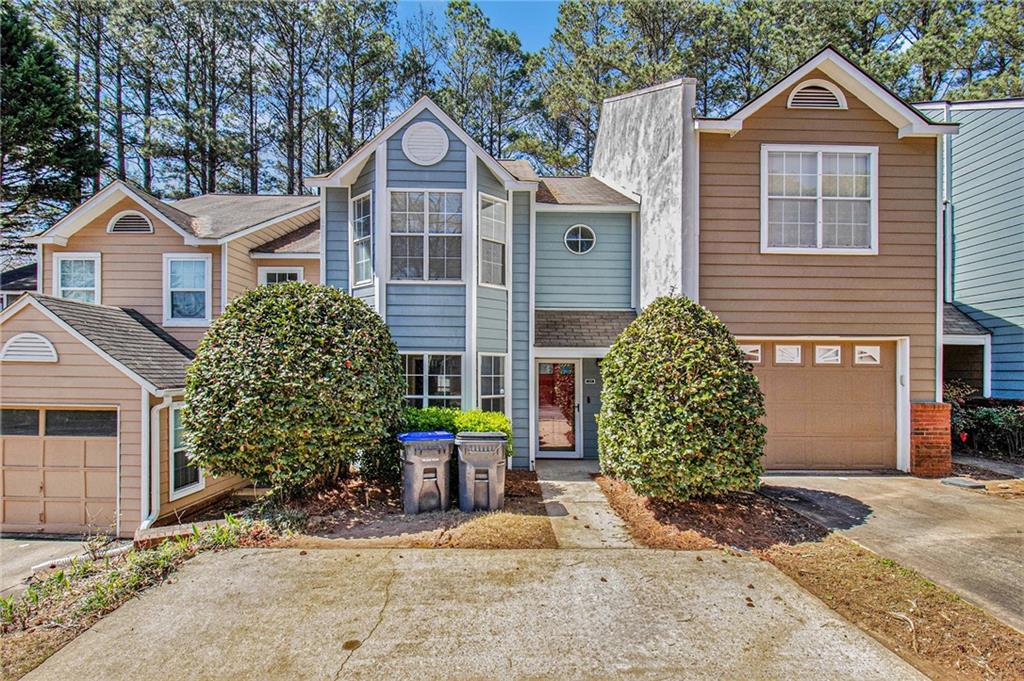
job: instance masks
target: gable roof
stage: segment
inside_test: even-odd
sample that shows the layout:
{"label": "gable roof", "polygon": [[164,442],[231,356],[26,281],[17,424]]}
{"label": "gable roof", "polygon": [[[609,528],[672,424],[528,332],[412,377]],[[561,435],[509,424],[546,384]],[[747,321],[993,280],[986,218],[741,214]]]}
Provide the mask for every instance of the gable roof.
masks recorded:
{"label": "gable roof", "polygon": [[31,263],[7,270],[0,273],[0,291],[34,291],[37,287],[37,267],[36,263]]}
{"label": "gable roof", "polygon": [[277,254],[281,255],[296,254],[315,254],[320,252],[320,226],[319,221],[313,221],[279,237],[251,249],[250,253],[254,258],[262,254]]}
{"label": "gable roof", "polygon": [[312,187],[341,186],[341,178],[352,171],[360,169],[370,154],[374,152],[379,144],[387,140],[405,125],[410,122],[421,112],[425,110],[432,114],[467,146],[467,150],[482,160],[495,176],[510,188],[527,190],[535,188],[535,183],[521,180],[516,177],[476,142],[450,117],[427,96],[423,96],[401,114],[392,122],[360,147],[335,170],[305,178],[305,184]]}
{"label": "gable roof", "polygon": [[944,303],[943,316],[943,335],[989,335],[990,331],[970,317],[956,305],[952,303]]}
{"label": "gable roof", "polygon": [[520,180],[536,182],[540,180],[533,167],[528,160],[521,159],[498,159],[498,162],[515,177]]}
{"label": "gable roof", "polygon": [[589,176],[577,177],[540,177],[541,185],[536,194],[536,203],[541,204],[634,207],[639,205],[634,201],[596,178]]}
{"label": "gable roof", "polygon": [[0,315],[0,324],[28,305],[33,306],[128,376],[152,393],[183,388],[186,368],[195,356],[190,350],[135,310],[62,299],[31,292],[23,296]]}
{"label": "gable roof", "polygon": [[744,120],[788,89],[806,78],[815,70],[821,71],[887,120],[897,128],[899,137],[930,136],[957,133],[957,125],[934,122],[888,89],[832,47],[827,46],[754,99],[746,103],[729,116],[721,118],[699,117],[695,119],[695,129],[699,132],[724,133],[733,135],[742,130]]}
{"label": "gable roof", "polygon": [[68,238],[122,198],[127,197],[150,210],[162,222],[183,237],[186,245],[218,244],[296,216],[304,212],[320,209],[318,196],[207,194],[177,201],[166,201],[124,181],[115,180],[78,206],[43,232],[25,239],[28,243],[54,243],[65,246]]}

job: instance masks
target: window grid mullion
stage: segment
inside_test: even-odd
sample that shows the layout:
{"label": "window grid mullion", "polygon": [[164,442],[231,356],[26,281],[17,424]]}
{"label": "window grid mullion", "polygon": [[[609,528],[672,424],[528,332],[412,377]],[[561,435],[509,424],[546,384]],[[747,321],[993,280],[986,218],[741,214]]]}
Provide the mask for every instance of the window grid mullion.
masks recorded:
{"label": "window grid mullion", "polygon": [[[431,196],[431,192],[424,192],[423,219],[424,230],[423,235],[424,240],[423,245],[423,269],[422,280],[426,281],[430,281],[429,264],[430,229],[429,218],[429,209]],[[425,392],[428,392],[425,387]]]}
{"label": "window grid mullion", "polygon": [[816,215],[816,248],[820,249],[823,248],[823,183],[822,179],[823,167],[823,159],[822,152],[818,150],[817,155],[817,164]]}

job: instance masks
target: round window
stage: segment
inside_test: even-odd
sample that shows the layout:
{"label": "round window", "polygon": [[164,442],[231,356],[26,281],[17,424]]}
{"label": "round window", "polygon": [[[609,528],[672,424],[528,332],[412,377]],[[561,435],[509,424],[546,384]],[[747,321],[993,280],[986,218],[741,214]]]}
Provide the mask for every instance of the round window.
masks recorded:
{"label": "round window", "polygon": [[573,253],[582,255],[592,250],[596,242],[596,236],[592,229],[587,225],[579,224],[571,227],[565,232],[564,241],[566,248]]}

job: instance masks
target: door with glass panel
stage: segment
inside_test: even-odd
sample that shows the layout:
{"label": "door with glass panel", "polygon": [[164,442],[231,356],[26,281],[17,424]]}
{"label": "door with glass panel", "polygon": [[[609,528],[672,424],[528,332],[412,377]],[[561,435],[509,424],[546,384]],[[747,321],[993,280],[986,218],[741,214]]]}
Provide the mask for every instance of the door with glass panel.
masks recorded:
{"label": "door with glass panel", "polygon": [[581,369],[579,360],[544,360],[537,363],[537,416],[538,456],[544,458],[582,458],[582,434],[580,430],[580,379]]}

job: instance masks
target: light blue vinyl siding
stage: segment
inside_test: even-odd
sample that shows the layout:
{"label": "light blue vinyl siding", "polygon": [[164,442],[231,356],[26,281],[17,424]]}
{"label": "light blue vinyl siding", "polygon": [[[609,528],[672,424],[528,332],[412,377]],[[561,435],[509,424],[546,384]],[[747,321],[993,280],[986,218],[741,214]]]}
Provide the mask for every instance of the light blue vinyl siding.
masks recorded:
{"label": "light blue vinyl siding", "polygon": [[326,187],[321,190],[325,193],[321,201],[324,207],[325,247],[325,259],[326,271],[324,279],[326,283],[347,291],[349,281],[348,240],[348,193],[346,188]]}
{"label": "light blue vinyl siding", "polygon": [[960,133],[951,137],[953,168],[954,244],[953,277],[954,298],[969,315],[992,332],[992,394],[997,397],[1024,398],[1024,131],[1024,109],[952,110],[953,121],[960,123]]}
{"label": "light blue vinyl siding", "polygon": [[[597,421],[596,417],[600,410],[601,402],[600,398],[602,385],[597,359],[589,358],[583,360],[582,370],[584,383],[582,387],[583,402],[582,406],[583,422],[583,453],[585,459],[598,459]],[[588,384],[587,380],[594,380],[594,384]]]}
{"label": "light blue vinyl siding", "polygon": [[370,284],[354,288],[351,294],[365,303],[372,309],[375,309],[375,285]]}
{"label": "light blue vinyl siding", "polygon": [[358,196],[368,191],[373,191],[375,187],[375,153],[372,153],[367,159],[356,180],[352,185],[352,196]]}
{"label": "light blue vinyl siding", "polygon": [[481,286],[477,290],[478,303],[477,308],[477,343],[479,352],[488,353],[507,353],[508,322],[507,315],[507,291],[500,289]]}
{"label": "light blue vinyl siding", "polygon": [[436,350],[465,351],[465,285],[409,284],[393,284],[386,287],[386,309],[387,321],[393,337],[401,351],[424,350]]}
{"label": "light blue vinyl siding", "polygon": [[[541,308],[568,309],[627,309],[632,307],[631,288],[631,219],[629,214],[599,213],[578,214],[556,213],[538,213],[536,219],[536,307]],[[582,255],[571,253],[565,246],[563,240],[565,230],[576,224],[587,224],[596,233],[596,244],[592,250]]]}
{"label": "light blue vinyl siding", "polygon": [[[373,237],[371,241],[372,255],[371,253],[372,263],[376,263],[375,256],[378,245],[378,236],[379,232],[376,228],[376,209],[377,193],[375,189],[375,152],[369,156],[352,187],[352,197],[360,196],[369,190],[371,194],[371,206],[373,226]],[[369,283],[353,289],[352,293],[374,308],[375,284]]]}
{"label": "light blue vinyl siding", "polygon": [[507,199],[507,193],[501,181],[498,180],[483,161],[477,158],[477,182],[479,192],[499,198]]}
{"label": "light blue vinyl siding", "polygon": [[529,378],[531,370],[529,356],[531,340],[529,334],[530,301],[531,297],[529,276],[530,264],[530,201],[528,192],[512,192],[511,259],[511,312],[512,316],[511,361],[511,413],[516,455],[513,459],[513,467],[528,468],[530,447],[529,436]]}
{"label": "light blue vinyl siding", "polygon": [[452,131],[446,128],[449,140],[449,150],[442,160],[431,166],[420,166],[409,160],[402,151],[402,136],[408,127],[417,122],[430,121],[441,125],[440,121],[428,111],[424,110],[387,140],[387,171],[388,187],[395,188],[407,187],[418,188],[466,188],[466,146]]}

